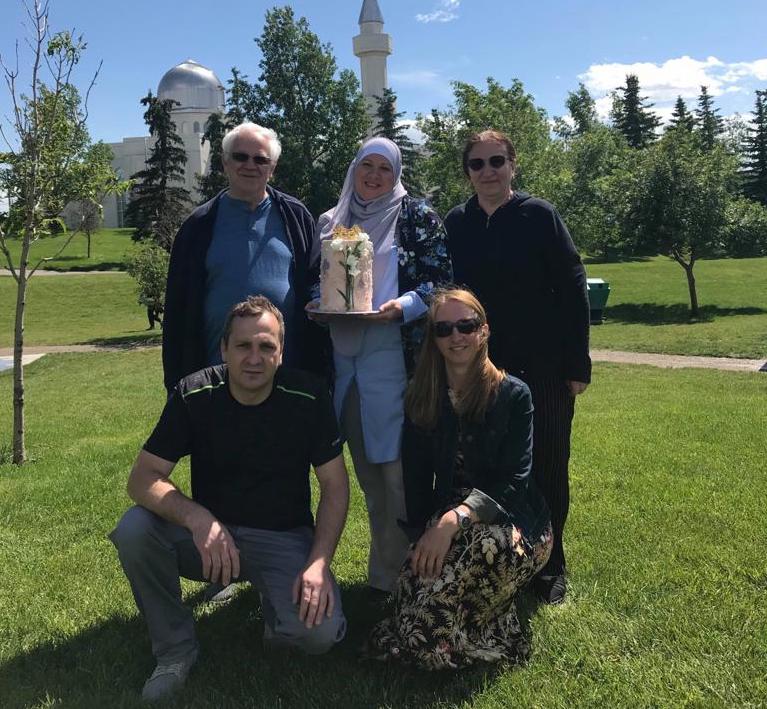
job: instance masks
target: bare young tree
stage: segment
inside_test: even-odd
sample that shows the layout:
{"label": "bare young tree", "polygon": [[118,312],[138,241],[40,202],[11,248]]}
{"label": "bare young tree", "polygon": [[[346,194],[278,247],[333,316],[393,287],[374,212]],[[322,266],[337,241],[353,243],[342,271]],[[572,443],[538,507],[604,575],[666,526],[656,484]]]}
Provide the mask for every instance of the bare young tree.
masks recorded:
{"label": "bare young tree", "polygon": [[[12,461],[19,465],[26,461],[24,404],[25,394],[23,366],[25,311],[29,281],[44,261],[57,258],[79,230],[73,230],[55,255],[31,265],[30,248],[46,231],[48,220],[59,213],[72,196],[69,187],[72,167],[77,164],[89,142],[85,126],[88,97],[100,70],[100,65],[91,80],[81,105],[78,91],[72,82],[74,71],[86,46],[81,37],[75,37],[69,32],[51,33],[49,27],[49,0],[33,0],[24,3],[31,30],[25,44],[31,54],[31,73],[28,84],[20,77],[19,42],[16,43],[15,60],[10,63],[0,56],[0,65],[10,99],[11,113],[5,125],[0,124],[0,135],[8,148],[0,156],[0,165],[4,165],[2,182],[10,197],[9,216],[0,223],[0,250],[17,285],[14,334]],[[18,263],[14,262],[8,243],[9,237],[19,237],[21,245]]]}

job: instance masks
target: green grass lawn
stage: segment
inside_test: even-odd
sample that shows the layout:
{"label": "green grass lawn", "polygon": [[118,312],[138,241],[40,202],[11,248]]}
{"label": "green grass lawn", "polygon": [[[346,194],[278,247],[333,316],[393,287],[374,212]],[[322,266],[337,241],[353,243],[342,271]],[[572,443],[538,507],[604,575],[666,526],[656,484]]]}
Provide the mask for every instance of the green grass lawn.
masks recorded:
{"label": "green grass lawn", "polygon": [[[41,267],[48,270],[65,271],[124,270],[126,255],[135,247],[131,237],[133,229],[122,228],[100,229],[91,238],[91,258],[87,259],[87,239],[83,233],[76,234],[57,260],[45,262]],[[40,259],[54,256],[69,237],[68,233],[53,237],[43,238],[34,243],[30,251],[30,264],[33,268]],[[8,241],[14,265],[18,265],[21,242],[17,238]],[[0,262],[0,269],[7,266],[4,256]]]}
{"label": "green grass lawn", "polygon": [[[579,401],[573,440],[572,507],[566,543],[572,578],[568,603],[560,607],[536,607],[527,596],[522,603],[532,642],[531,660],[523,667],[488,667],[457,674],[427,674],[358,661],[356,651],[376,616],[365,605],[364,579],[367,538],[365,513],[357,486],[335,565],[350,626],[348,639],[327,656],[316,658],[266,654],[259,645],[262,624],[256,594],[247,589],[226,609],[197,608],[199,634],[204,655],[175,707],[571,707],[763,707],[767,691],[767,585],[764,432],[767,428],[767,375],[696,370],[669,370],[604,364],[595,366],[595,383]],[[27,368],[28,440],[33,463],[21,469],[0,464],[0,705],[4,707],[132,707],[153,665],[145,631],[106,535],[129,503],[123,488],[131,462],[159,412],[164,398],[158,350],[111,354],[48,356]],[[0,374],[0,433],[9,437],[11,376]],[[199,598],[199,584],[185,585],[190,603]],[[185,466],[177,478],[189,484]]]}
{"label": "green grass lawn", "polygon": [[[606,323],[592,328],[592,348],[680,354],[767,358],[767,258],[701,261],[696,267],[702,316],[698,322],[689,322],[686,279],[681,268],[669,259],[660,257],[643,261],[615,264],[586,264],[589,277],[601,277],[610,282],[611,292],[606,311]],[[132,280],[125,274],[37,277],[31,281],[26,324],[27,345],[135,341],[153,335],[144,331],[147,325],[144,311],[137,303]],[[15,284],[11,278],[3,276],[0,280],[0,300],[8,305],[0,310],[0,347],[9,347],[12,341],[15,294]]]}
{"label": "green grass lawn", "polygon": [[[130,341],[159,341],[159,330],[147,331],[146,310],[137,303],[134,280],[124,273],[62,276],[34,276],[30,281],[27,296],[25,345],[60,345],[90,343],[115,344]],[[15,312],[16,284],[12,277],[0,277],[0,302],[6,304],[0,311],[0,347],[12,347]]]}
{"label": "green grass lawn", "polygon": [[612,264],[587,264],[588,277],[603,278],[610,282],[611,290],[605,314],[606,322],[592,329],[592,347],[618,350],[754,358],[767,358],[767,258],[706,260],[696,263],[695,271],[701,315],[699,322],[690,323],[688,287],[683,268],[667,257],[657,257],[646,261]]}

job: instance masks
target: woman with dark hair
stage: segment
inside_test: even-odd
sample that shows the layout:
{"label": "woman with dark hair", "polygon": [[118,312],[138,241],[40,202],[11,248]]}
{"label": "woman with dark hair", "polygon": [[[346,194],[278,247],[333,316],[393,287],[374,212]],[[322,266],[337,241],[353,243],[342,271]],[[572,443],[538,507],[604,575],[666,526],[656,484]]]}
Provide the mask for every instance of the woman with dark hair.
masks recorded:
{"label": "woman with dark hair", "polygon": [[527,385],[496,368],[488,357],[489,329],[484,309],[472,293],[454,288],[435,294],[427,318],[427,333],[406,398],[406,421],[403,445],[403,464],[408,530],[417,539],[399,577],[392,616],[375,626],[370,639],[369,654],[380,659],[396,658],[424,669],[460,668],[477,662],[520,658],[526,651],[514,601],[518,591],[547,561],[553,540],[546,503],[529,482],[532,445],[532,403]]}
{"label": "woman with dark hair", "polygon": [[[372,540],[368,562],[368,585],[376,591],[390,594],[409,543],[396,521],[405,514],[400,450],[404,415],[404,395],[408,373],[412,371],[413,352],[422,339],[424,317],[435,285],[453,280],[442,221],[424,200],[411,197],[401,182],[402,160],[398,145],[380,136],[365,142],[351,163],[337,204],[318,220],[316,248],[319,252],[321,241],[332,238],[335,226],[350,227],[356,225],[369,235],[373,248],[373,308],[379,312],[362,319],[353,316],[329,319],[335,377],[334,402],[350,450],[357,478],[365,496]],[[328,318],[314,313],[316,319]]]}
{"label": "woman with dark hair", "polygon": [[467,202],[452,209],[445,220],[456,282],[471,288],[486,308],[494,333],[490,346],[490,359],[529,386],[535,410],[532,476],[551,510],[554,545],[549,563],[534,582],[539,599],[550,604],[564,601],[566,590],[566,567],[562,537],[569,506],[568,462],[575,397],[585,390],[592,374],[589,353],[589,311],[585,271],[567,228],[552,204],[511,188],[516,169],[516,153],[510,139],[502,132],[489,130],[470,136],[463,153],[463,169],[476,192]]}

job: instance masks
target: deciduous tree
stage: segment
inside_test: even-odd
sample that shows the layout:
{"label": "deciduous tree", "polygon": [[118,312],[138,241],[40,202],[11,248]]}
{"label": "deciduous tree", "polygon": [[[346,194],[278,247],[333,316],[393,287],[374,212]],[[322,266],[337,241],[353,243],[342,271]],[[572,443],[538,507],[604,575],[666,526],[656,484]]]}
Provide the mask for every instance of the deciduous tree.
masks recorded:
{"label": "deciduous tree", "polygon": [[101,141],[88,147],[82,161],[74,166],[71,185],[73,201],[70,206],[78,218],[79,228],[86,235],[87,245],[87,259],[91,258],[92,235],[97,231],[101,224],[103,208],[102,204],[108,195],[121,194],[130,188],[130,181],[120,181],[112,167],[113,153],[110,147]]}
{"label": "deciduous tree", "polygon": [[[0,57],[12,110],[8,124],[0,126],[7,150],[0,155],[0,163],[6,166],[3,172],[3,189],[10,197],[10,215],[0,222],[0,248],[17,286],[14,327],[13,412],[12,461],[16,464],[23,464],[27,457],[25,441],[25,387],[23,367],[24,335],[28,282],[42,262],[31,265],[31,249],[35,242],[46,233],[46,220],[58,214],[71,197],[69,187],[75,165],[81,160],[88,143],[85,125],[86,116],[73,80],[73,74],[85,48],[84,41],[68,32],[50,34],[47,2],[36,0],[26,6],[31,34],[26,43],[31,52],[29,82],[22,90],[18,59],[13,67]],[[10,236],[17,236],[21,242],[20,254],[16,262],[11,255],[7,241]],[[70,234],[60,251],[64,249],[74,234]],[[94,83],[95,76],[89,86],[85,99]]]}
{"label": "deciduous tree", "polygon": [[429,117],[419,117],[418,127],[426,136],[425,151],[426,155],[424,171],[428,188],[432,192],[435,206],[442,214],[471,195],[471,186],[463,175],[461,159],[463,145],[471,133],[490,128],[501,130],[510,136],[517,150],[518,164],[515,187],[555,200],[562,185],[564,167],[561,148],[552,142],[546,113],[535,105],[532,96],[526,93],[521,82],[514,80],[509,88],[488,77],[486,91],[463,82],[453,82],[454,106],[446,111],[433,110]]}
{"label": "deciduous tree", "polygon": [[273,179],[276,186],[300,198],[315,216],[334,204],[341,189],[348,165],[354,157],[369,123],[357,80],[353,72],[346,70],[339,72],[329,43],[322,45],[305,18],[296,19],[291,7],[280,7],[267,11],[263,33],[255,40],[262,54],[260,64],[261,74],[253,87],[254,107],[248,117],[274,129],[280,137],[283,151]]}
{"label": "deciduous tree", "polygon": [[737,160],[718,144],[710,152],[702,151],[697,138],[684,131],[668,131],[659,143],[646,151],[639,173],[634,196],[637,233],[648,243],[656,242],[658,251],[671,256],[684,270],[688,284],[691,317],[698,317],[699,309],[694,266],[699,259],[722,250],[726,236],[726,210],[733,193],[737,175]]}

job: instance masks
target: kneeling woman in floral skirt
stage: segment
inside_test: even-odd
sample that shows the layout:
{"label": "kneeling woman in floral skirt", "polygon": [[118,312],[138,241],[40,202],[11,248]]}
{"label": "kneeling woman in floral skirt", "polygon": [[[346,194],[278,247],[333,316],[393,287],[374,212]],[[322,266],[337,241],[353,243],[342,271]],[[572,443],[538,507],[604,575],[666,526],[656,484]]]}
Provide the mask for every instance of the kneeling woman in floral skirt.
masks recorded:
{"label": "kneeling woman in floral skirt", "polygon": [[405,400],[407,417],[403,442],[403,468],[409,530],[416,541],[398,579],[392,616],[376,625],[370,639],[369,654],[380,659],[396,658],[424,669],[461,668],[480,661],[517,660],[527,651],[514,604],[519,590],[545,565],[552,548],[551,524],[545,502],[530,481],[532,446],[532,401],[526,384],[497,369],[488,358],[489,329],[484,308],[470,291],[455,289],[436,293],[429,310],[426,340]]}

